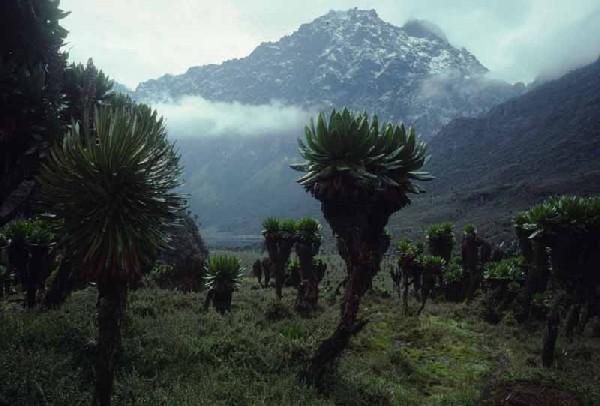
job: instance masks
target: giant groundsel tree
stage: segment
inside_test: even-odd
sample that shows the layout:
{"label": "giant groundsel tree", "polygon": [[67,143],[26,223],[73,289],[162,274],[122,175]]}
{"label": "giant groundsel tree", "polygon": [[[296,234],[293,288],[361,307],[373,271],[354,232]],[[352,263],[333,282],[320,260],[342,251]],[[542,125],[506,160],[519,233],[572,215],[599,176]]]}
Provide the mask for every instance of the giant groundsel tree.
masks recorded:
{"label": "giant groundsel tree", "polygon": [[127,110],[100,110],[95,112],[96,140],[86,140],[76,124],[65,136],[62,142],[53,147],[39,177],[42,188],[42,198],[52,212],[64,221],[59,244],[69,255],[80,276],[89,281],[96,282],[98,290],[98,339],[94,404],[110,405],[113,379],[121,341],[120,329],[125,310],[128,284],[137,280],[143,269],[153,261],[158,250],[166,244],[166,228],[175,221],[183,206],[182,198],[172,190],[180,184],[179,157],[168,140],[162,120],[146,106],[141,105]]}
{"label": "giant groundsel tree", "polygon": [[316,125],[312,122],[305,129],[305,138],[299,140],[299,152],[306,162],[291,166],[305,174],[297,181],[320,202],[323,214],[336,236],[338,251],[345,261],[348,274],[339,323],[332,336],[325,340],[317,350],[304,377],[309,383],[317,383],[346,347],[351,337],[364,327],[366,320],[359,321],[357,317],[361,298],[371,286],[373,278],[379,270],[382,258],[391,241],[384,229],[391,215],[410,203],[408,194],[422,191],[413,181],[432,179],[427,173],[418,171],[426,161],[426,145],[418,140],[413,129],[406,130],[402,125],[385,124],[380,127],[376,115],[370,120],[366,113],[356,115],[345,109],[340,112],[333,110],[328,121],[322,113],[318,117]]}

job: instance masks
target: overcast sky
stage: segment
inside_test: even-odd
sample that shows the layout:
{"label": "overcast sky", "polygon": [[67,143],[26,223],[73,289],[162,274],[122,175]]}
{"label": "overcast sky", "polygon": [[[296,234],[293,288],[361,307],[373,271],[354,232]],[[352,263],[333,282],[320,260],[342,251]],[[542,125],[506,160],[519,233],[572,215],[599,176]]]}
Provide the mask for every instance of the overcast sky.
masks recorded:
{"label": "overcast sky", "polygon": [[409,18],[427,19],[442,27],[452,45],[466,47],[497,77],[512,82],[533,80],[538,74],[553,75],[573,66],[593,60],[600,54],[600,0],[300,0],[61,0],[61,7],[73,13],[62,22],[70,32],[67,49],[72,60],[83,62],[92,55],[96,64],[114,79],[133,88],[138,82],[158,77],[166,73],[184,73],[187,68],[246,56],[262,41],[273,41],[296,30],[300,24],[308,22],[332,9],[338,10],[352,8],[375,9],[383,20],[400,26]]}

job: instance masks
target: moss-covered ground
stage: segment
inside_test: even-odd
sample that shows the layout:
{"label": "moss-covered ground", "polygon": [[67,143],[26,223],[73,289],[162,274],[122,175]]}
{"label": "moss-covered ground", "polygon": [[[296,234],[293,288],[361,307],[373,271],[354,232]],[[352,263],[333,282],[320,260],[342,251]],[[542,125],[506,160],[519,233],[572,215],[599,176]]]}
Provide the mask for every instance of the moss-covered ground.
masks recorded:
{"label": "moss-covered ground", "polygon": [[[114,401],[118,405],[484,405],[489,389],[500,383],[533,382],[575,393],[586,405],[600,404],[600,339],[592,337],[591,330],[571,344],[561,337],[557,346],[557,362],[555,368],[543,369],[540,364],[541,325],[518,325],[509,317],[496,326],[481,321],[476,305],[431,303],[420,317],[402,315],[396,294],[392,291],[385,267],[361,306],[361,316],[369,318],[369,324],[352,342],[339,364],[336,374],[328,378],[320,391],[298,384],[297,376],[320,341],[333,331],[337,318],[340,297],[335,297],[333,291],[341,277],[339,259],[330,258],[332,271],[323,283],[321,310],[309,318],[302,318],[293,311],[294,289],[287,288],[282,303],[275,302],[273,289],[260,289],[249,276],[234,297],[232,314],[221,317],[212,311],[200,311],[204,294],[145,288],[131,292],[124,331],[123,352],[117,378]],[[0,307],[0,405],[88,405],[92,391],[95,339],[95,289],[91,287],[74,293],[62,309],[47,311],[26,311],[17,303],[3,301]],[[250,262],[254,257],[245,253],[244,261]]]}

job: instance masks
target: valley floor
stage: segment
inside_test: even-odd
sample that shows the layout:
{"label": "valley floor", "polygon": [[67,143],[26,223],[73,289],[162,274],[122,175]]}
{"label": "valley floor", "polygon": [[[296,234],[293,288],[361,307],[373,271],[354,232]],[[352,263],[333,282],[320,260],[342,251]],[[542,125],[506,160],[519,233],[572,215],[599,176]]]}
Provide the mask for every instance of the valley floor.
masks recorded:
{"label": "valley floor", "polygon": [[[570,345],[561,337],[557,346],[557,362],[555,368],[544,370],[540,366],[541,330],[540,325],[518,326],[510,317],[497,325],[489,325],[478,318],[476,304],[470,307],[460,304],[430,304],[420,317],[402,315],[396,294],[391,290],[385,268],[361,307],[361,316],[370,318],[370,323],[353,341],[322,393],[298,384],[296,377],[319,342],[333,330],[337,319],[339,300],[327,286],[335,287],[339,278],[339,264],[332,264],[333,271],[323,283],[321,311],[312,318],[302,318],[293,312],[294,290],[288,287],[281,305],[274,300],[274,290],[259,289],[254,279],[247,278],[234,296],[233,313],[222,317],[211,311],[201,312],[204,293],[184,293],[148,288],[131,291],[123,344],[124,349],[116,383],[114,403],[120,405],[418,405],[545,404],[550,397],[564,405],[576,405],[575,397],[589,405],[600,404],[600,339],[586,335]],[[76,292],[60,310],[26,312],[18,303],[0,302],[0,405],[89,405],[93,382],[96,291],[89,289]],[[512,399],[535,399],[538,403],[510,403]]]}

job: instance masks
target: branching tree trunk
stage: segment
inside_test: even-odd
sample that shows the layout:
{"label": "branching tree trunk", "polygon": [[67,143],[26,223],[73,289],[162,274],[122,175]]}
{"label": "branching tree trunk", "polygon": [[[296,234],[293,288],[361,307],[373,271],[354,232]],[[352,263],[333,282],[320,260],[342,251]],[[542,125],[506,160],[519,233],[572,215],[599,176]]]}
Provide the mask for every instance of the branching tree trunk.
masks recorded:
{"label": "branching tree trunk", "polygon": [[263,286],[264,288],[268,288],[270,283],[272,270],[272,263],[269,258],[264,258],[262,261],[262,269],[264,278],[264,282]]}
{"label": "branching tree trunk", "polygon": [[468,284],[466,292],[466,300],[469,304],[473,299],[477,289],[481,281],[480,271],[478,267],[478,252],[479,242],[476,235],[467,234],[463,238],[461,250],[462,252],[463,268],[468,277]]}
{"label": "branching tree trunk", "polygon": [[547,368],[551,367],[554,361],[554,355],[560,321],[558,305],[554,305],[550,311],[547,322],[547,329],[544,338],[543,345],[542,358],[543,366]]}
{"label": "branching tree trunk", "polygon": [[318,303],[319,289],[319,278],[315,271],[313,258],[318,252],[320,244],[301,241],[297,241],[295,248],[299,259],[300,267],[300,276],[301,282],[299,290],[299,294],[296,305],[298,310],[304,312],[309,312],[315,309]]}
{"label": "branching tree trunk", "polygon": [[282,238],[278,236],[277,237],[265,236],[265,245],[271,261],[271,270],[274,272],[275,280],[276,295],[278,299],[282,299],[282,291],[285,280],[285,267],[291,253],[294,243],[292,239]]}
{"label": "branching tree trunk", "polygon": [[385,201],[365,199],[357,205],[348,205],[346,201],[330,200],[322,200],[322,212],[336,235],[338,250],[345,262],[347,269],[347,278],[343,300],[341,306],[340,322],[332,336],[322,342],[312,359],[308,370],[304,372],[303,379],[310,384],[319,384],[327,371],[331,368],[347,346],[352,336],[361,331],[369,320],[357,320],[359,307],[362,296],[371,288],[373,279],[379,270],[383,256],[390,244],[390,237],[384,233],[384,228],[391,214],[398,209],[389,208]]}
{"label": "branching tree trunk", "polygon": [[119,281],[106,281],[98,283],[98,291],[99,293],[97,305],[98,338],[97,345],[96,370],[96,383],[94,396],[92,405],[97,406],[110,406],[115,371],[121,349],[121,328],[125,313],[127,296],[127,286],[125,282]]}

